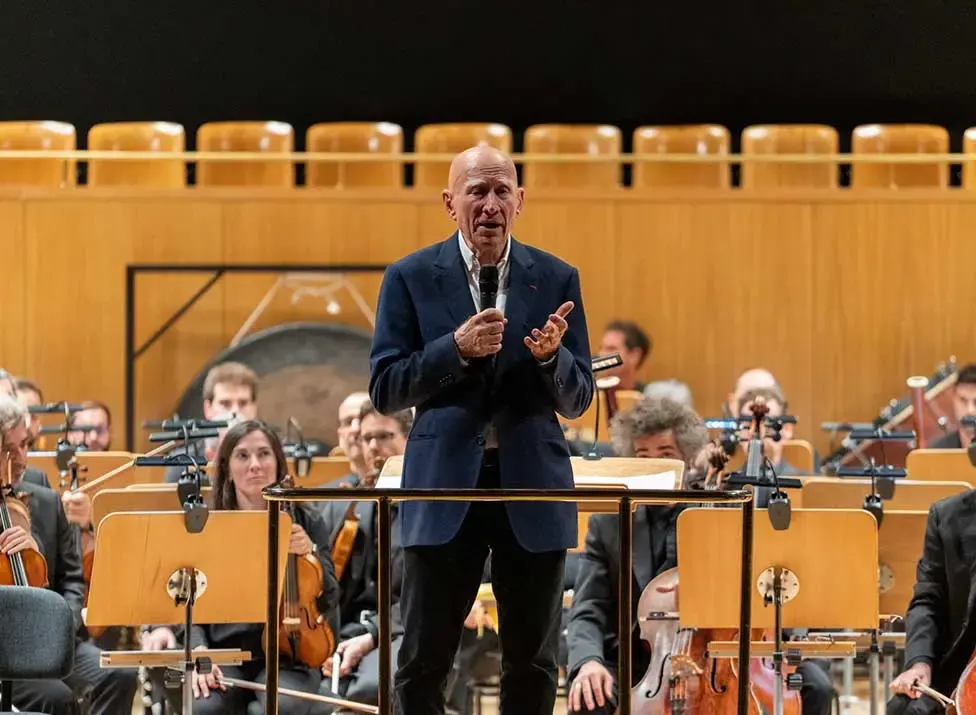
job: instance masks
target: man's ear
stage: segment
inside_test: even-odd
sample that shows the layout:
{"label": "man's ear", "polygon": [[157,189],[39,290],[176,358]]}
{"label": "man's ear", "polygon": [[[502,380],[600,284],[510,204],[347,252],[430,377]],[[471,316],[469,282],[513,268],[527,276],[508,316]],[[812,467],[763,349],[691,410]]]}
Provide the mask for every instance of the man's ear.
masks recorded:
{"label": "man's ear", "polygon": [[516,209],[516,215],[520,215],[523,209],[524,205],[524,189],[521,187],[519,187],[517,197],[518,195],[518,201]]}
{"label": "man's ear", "polygon": [[453,196],[451,192],[446,189],[442,191],[442,200],[446,210],[451,219],[456,221],[456,211],[453,204]]}
{"label": "man's ear", "polygon": [[204,400],[203,405],[203,410],[205,418],[210,419],[209,414],[210,416],[213,406],[211,400]]}

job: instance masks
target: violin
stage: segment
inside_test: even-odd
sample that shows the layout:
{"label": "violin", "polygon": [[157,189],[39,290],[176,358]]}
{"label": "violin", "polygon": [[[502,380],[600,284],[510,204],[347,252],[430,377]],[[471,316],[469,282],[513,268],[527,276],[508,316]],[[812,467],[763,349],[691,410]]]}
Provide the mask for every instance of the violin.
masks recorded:
{"label": "violin", "polygon": [[[317,600],[322,595],[324,574],[322,564],[314,554],[297,555],[289,552],[287,559],[283,600],[281,604],[281,625],[279,629],[279,653],[318,671],[335,650],[336,642],[334,633],[318,609]],[[286,508],[295,524],[295,505],[289,504]],[[294,481],[289,477],[283,480],[283,486],[291,487]]]}
{"label": "violin", "polygon": [[[43,555],[37,550],[29,549],[13,554],[7,554],[5,558],[0,559],[0,585],[44,588],[49,585],[47,564]],[[31,532],[31,522],[28,497],[24,494],[16,495],[10,481],[12,473],[9,454],[6,460],[6,469],[0,485],[0,533],[14,526],[19,526],[29,533]]]}

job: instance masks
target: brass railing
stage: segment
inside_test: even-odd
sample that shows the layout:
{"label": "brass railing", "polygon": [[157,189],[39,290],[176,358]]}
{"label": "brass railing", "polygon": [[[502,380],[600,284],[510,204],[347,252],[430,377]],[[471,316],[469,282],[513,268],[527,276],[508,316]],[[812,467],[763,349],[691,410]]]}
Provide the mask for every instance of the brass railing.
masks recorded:
{"label": "brass railing", "polygon": [[[640,490],[591,488],[552,490],[501,489],[439,490],[417,489],[358,489],[352,496],[347,488],[292,488],[270,487],[263,492],[268,504],[268,582],[266,658],[267,715],[278,715],[279,665],[278,632],[279,535],[281,502],[347,501],[353,496],[356,500],[378,502],[377,512],[379,656],[378,713],[384,715],[392,713],[391,621],[391,503],[398,501],[483,501],[618,502],[620,565],[618,596],[618,629],[619,637],[618,702],[620,714],[630,713],[631,697],[633,603],[631,595],[633,575],[632,515],[635,505],[718,502],[739,503],[742,515],[739,663],[749,663],[750,653],[753,519],[752,493],[747,491]],[[749,667],[739,667],[737,715],[748,715]]]}

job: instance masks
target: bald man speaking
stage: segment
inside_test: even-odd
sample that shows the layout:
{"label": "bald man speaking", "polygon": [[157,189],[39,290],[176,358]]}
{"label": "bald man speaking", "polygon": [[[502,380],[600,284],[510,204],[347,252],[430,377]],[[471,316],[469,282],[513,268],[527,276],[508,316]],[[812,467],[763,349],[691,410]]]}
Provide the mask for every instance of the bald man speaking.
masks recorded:
{"label": "bald man speaking", "polygon": [[[555,413],[571,418],[581,415],[592,401],[594,386],[578,270],[553,256],[514,240],[510,231],[525,202],[511,158],[498,151],[482,145],[461,153],[454,159],[442,201],[458,230],[446,240],[408,255],[388,268],[382,284],[370,360],[370,396],[382,413],[416,407],[416,417],[406,449],[402,485],[407,488],[573,488],[569,451]],[[566,549],[577,545],[576,504],[529,502],[498,503],[422,502],[403,502],[399,516],[404,549],[401,605],[404,633],[395,680],[397,711],[406,715],[444,713],[444,690],[466,617],[475,599],[490,550],[492,587],[499,607],[499,628],[502,647],[501,713],[552,713],[557,685],[556,659]]]}

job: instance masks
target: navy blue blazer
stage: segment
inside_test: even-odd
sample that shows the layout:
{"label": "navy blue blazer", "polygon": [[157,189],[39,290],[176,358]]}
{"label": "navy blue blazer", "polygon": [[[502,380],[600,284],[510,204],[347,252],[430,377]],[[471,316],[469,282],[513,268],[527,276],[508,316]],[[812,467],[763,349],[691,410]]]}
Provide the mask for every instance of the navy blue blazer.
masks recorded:
{"label": "navy blue blazer", "polygon": [[[501,484],[505,488],[573,488],[569,449],[554,413],[573,418],[583,414],[593,399],[594,383],[578,270],[556,257],[512,240],[504,338],[493,367],[488,360],[475,360],[463,366],[453,341],[453,331],[476,312],[456,234],[448,239],[415,252],[388,267],[381,287],[370,359],[369,395],[376,408],[385,414],[416,406],[416,417],[407,443],[402,479],[404,488],[475,488],[485,446],[484,431],[491,421],[497,430]],[[520,502],[507,504],[508,517],[518,542],[531,553],[564,549],[577,545],[577,512],[575,503]],[[467,514],[468,502],[403,502],[400,513],[402,546],[442,545],[453,539]],[[576,303],[554,363],[542,368],[522,341],[532,328],[543,328],[550,314],[568,299]]]}

